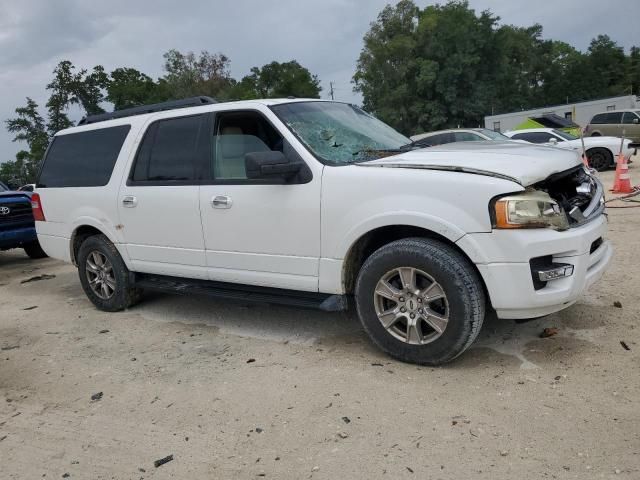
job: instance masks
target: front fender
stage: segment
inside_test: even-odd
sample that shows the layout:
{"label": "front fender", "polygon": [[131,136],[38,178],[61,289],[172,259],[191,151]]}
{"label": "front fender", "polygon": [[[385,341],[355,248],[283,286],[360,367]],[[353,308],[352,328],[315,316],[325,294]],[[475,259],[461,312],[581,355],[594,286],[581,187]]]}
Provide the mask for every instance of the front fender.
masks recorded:
{"label": "front fender", "polygon": [[422,212],[407,211],[405,212],[386,212],[372,216],[352,227],[339,242],[336,249],[331,258],[339,259],[343,259],[358,240],[368,233],[379,228],[394,226],[409,226],[419,228],[433,232],[442,236],[454,243],[465,235],[465,232],[455,225],[442,219]]}

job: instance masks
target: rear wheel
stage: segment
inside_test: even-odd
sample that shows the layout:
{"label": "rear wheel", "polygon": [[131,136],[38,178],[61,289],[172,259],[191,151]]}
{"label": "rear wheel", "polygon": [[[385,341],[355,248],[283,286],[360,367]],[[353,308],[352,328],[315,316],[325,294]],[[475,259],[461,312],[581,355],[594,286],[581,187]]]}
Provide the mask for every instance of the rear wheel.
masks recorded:
{"label": "rear wheel", "polygon": [[48,256],[41,247],[38,241],[36,240],[23,246],[24,252],[32,259],[38,259],[45,258]]}
{"label": "rear wheel", "polygon": [[437,240],[422,238],[411,238],[393,242],[379,249],[370,256],[361,269],[356,284],[356,302],[359,316],[364,328],[375,344],[391,356],[406,362],[429,365],[439,365],[454,359],[469,347],[478,335],[485,313],[485,297],[481,282],[476,272],[468,260],[452,247]]}
{"label": "rear wheel", "polygon": [[612,166],[613,162],[613,156],[609,150],[602,148],[594,148],[587,151],[587,156],[589,160],[589,166],[594,169],[598,171],[602,171]]}
{"label": "rear wheel", "polygon": [[85,294],[98,309],[112,312],[122,310],[131,306],[137,302],[141,295],[141,290],[134,286],[130,273],[114,245],[103,235],[95,235],[87,238],[80,246],[77,258],[79,276]]}

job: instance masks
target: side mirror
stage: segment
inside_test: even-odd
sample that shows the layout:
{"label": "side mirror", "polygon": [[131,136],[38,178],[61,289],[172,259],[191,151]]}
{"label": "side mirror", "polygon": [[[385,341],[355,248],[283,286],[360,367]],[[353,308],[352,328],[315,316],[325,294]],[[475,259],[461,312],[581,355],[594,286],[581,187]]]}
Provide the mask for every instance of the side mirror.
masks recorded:
{"label": "side mirror", "polygon": [[640,123],[640,119],[636,118],[635,117],[632,121],[633,124],[638,124]]}
{"label": "side mirror", "polygon": [[549,139],[548,143],[549,143],[554,146],[558,144],[558,140],[554,137],[553,137]]}
{"label": "side mirror", "polygon": [[247,179],[280,179],[287,181],[300,172],[304,163],[290,161],[281,151],[262,151],[260,152],[253,152],[245,154],[245,163]]}

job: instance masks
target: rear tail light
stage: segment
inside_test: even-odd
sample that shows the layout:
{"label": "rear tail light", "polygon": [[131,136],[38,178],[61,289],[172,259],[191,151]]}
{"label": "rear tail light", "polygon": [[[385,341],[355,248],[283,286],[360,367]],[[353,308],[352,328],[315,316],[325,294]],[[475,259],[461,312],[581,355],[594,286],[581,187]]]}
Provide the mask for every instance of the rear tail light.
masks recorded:
{"label": "rear tail light", "polygon": [[35,221],[46,221],[39,194],[34,192],[31,197],[31,203],[33,215]]}

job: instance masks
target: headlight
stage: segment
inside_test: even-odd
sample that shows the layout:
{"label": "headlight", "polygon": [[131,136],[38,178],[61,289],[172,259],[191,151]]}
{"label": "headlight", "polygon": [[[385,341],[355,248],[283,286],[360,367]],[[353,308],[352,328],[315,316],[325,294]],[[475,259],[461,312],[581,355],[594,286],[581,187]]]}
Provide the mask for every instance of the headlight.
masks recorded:
{"label": "headlight", "polygon": [[495,228],[502,229],[533,228],[551,228],[557,230],[563,230],[568,228],[568,221],[565,213],[558,203],[550,197],[547,193],[539,191],[531,191],[499,198],[494,204],[495,222]]}

